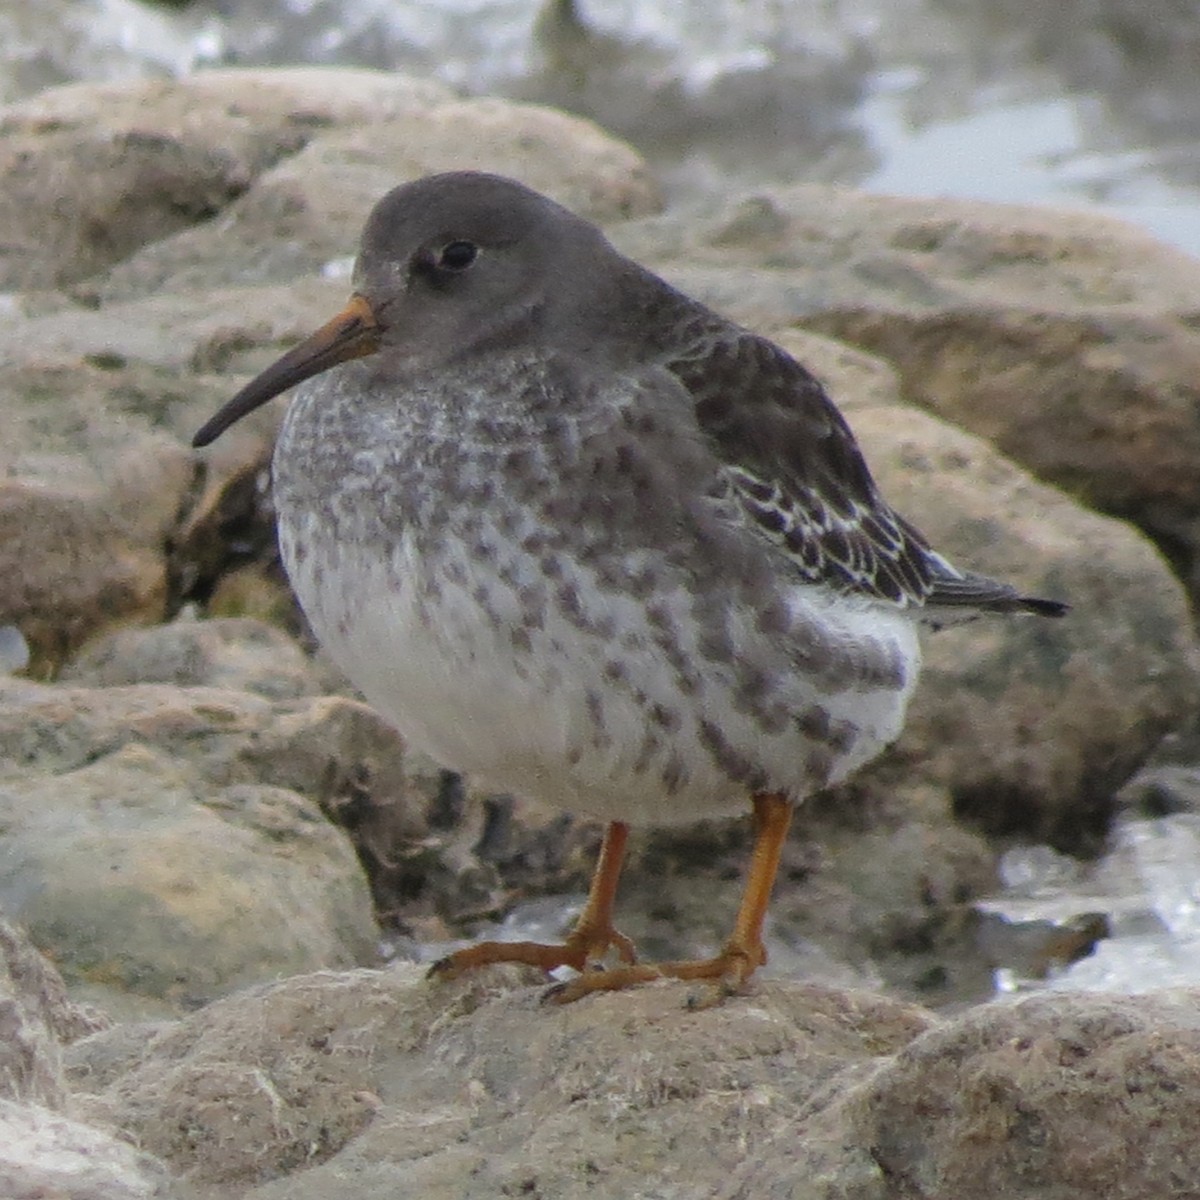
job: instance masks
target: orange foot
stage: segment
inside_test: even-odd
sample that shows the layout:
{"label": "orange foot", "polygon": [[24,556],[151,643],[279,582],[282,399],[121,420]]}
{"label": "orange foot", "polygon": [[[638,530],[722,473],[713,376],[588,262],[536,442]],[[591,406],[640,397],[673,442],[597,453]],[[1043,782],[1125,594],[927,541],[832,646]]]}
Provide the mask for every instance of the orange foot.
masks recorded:
{"label": "orange foot", "polygon": [[[543,999],[554,1004],[569,1003],[595,992],[619,990],[662,978],[704,981],[715,984],[708,998],[695,1001],[693,1007],[706,1007],[740,991],[767,956],[760,935],[791,815],[792,803],[781,793],[761,793],[753,796],[756,838],[747,880],[733,933],[719,954],[708,960],[637,964],[632,942],[614,929],[611,915],[629,827],[621,822],[609,823],[585,908],[574,931],[561,946],[529,942],[507,943],[487,942],[460,950],[434,964],[429,973],[433,977],[452,978],[469,969],[490,964],[512,962],[536,967],[548,972],[567,965],[580,973],[576,978],[551,988]],[[623,965],[605,969],[587,969],[601,962],[611,948],[615,948]]]}
{"label": "orange foot", "polygon": [[756,969],[766,962],[766,951],[760,942],[744,945],[730,941],[714,958],[651,964],[630,964],[618,967],[583,973],[573,979],[550,988],[543,997],[543,1003],[566,1004],[596,992],[620,990],[663,978],[706,982],[715,985],[707,996],[691,1000],[688,1007],[705,1008],[741,992]]}
{"label": "orange foot", "polygon": [[434,964],[428,973],[429,977],[452,979],[467,970],[497,963],[516,963],[537,967],[547,973],[565,965],[581,972],[604,959],[610,949],[615,949],[622,963],[631,964],[637,962],[633,942],[613,928],[612,916],[617,884],[625,852],[629,830],[625,823],[612,822],[606,829],[587,902],[574,929],[563,944],[484,942],[453,953]]}
{"label": "orange foot", "polygon": [[482,942],[455,952],[433,964],[428,973],[430,977],[451,979],[470,969],[500,963],[516,963],[535,967],[547,972],[566,966],[580,972],[586,971],[589,965],[601,961],[610,949],[615,949],[621,961],[628,966],[617,970],[635,970],[636,956],[633,942],[610,925],[579,924],[562,944],[547,944],[532,942]]}

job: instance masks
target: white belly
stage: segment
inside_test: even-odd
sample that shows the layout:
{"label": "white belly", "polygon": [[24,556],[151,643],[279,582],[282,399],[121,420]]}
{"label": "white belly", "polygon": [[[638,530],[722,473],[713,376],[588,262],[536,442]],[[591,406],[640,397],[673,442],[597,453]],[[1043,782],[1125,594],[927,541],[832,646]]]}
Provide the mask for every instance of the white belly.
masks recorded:
{"label": "white belly", "polygon": [[[866,640],[904,667],[901,680],[826,694],[799,672],[786,672],[773,685],[797,714],[821,705],[832,722],[855,728],[852,744],[815,744],[792,723],[772,729],[734,700],[735,665],[708,662],[686,638],[688,599],[682,593],[657,597],[675,616],[684,658],[696,665],[697,686],[690,695],[680,691],[677,667],[661,650],[662,622],[652,623],[640,601],[607,592],[577,566],[572,582],[586,612],[565,613],[548,591],[540,624],[529,621],[531,589],[547,589],[535,562],[512,562],[503,580],[493,564],[472,563],[464,551],[453,557],[456,579],[417,560],[402,539],[390,560],[334,538],[312,515],[280,521],[280,541],[289,576],[321,643],[367,698],[415,747],[481,786],[604,820],[663,825],[745,812],[750,785],[801,797],[866,762],[898,734],[917,672],[919,652],[911,619],[870,605],[835,613],[849,640]],[[759,653],[752,614],[731,614],[730,627],[749,654]],[[757,772],[743,784],[729,770],[731,758]],[[810,589],[797,589],[796,606],[820,603]],[[712,729],[719,729],[723,750],[714,754]]]}

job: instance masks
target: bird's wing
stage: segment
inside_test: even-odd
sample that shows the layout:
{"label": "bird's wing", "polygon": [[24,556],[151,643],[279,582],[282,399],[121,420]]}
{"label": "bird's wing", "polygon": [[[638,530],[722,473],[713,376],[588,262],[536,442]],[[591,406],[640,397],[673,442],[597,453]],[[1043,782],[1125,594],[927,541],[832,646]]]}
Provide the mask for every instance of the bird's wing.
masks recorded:
{"label": "bird's wing", "polygon": [[734,498],[753,527],[787,553],[803,579],[903,605],[924,605],[935,589],[935,571],[927,541],[883,501],[849,427],[816,378],[804,367],[767,340],[741,331],[713,340],[694,353],[675,356],[667,365],[692,396],[698,423],[721,463],[716,486],[723,498]]}
{"label": "bird's wing", "polygon": [[690,392],[699,426],[720,462],[715,495],[737,504],[744,518],[786,553],[803,579],[895,604],[918,607],[936,625],[984,611],[1061,615],[1067,608],[1058,602],[1026,597],[1008,584],[960,570],[931,548],[924,536],[886,503],[875,484],[851,430],[815,376],[773,343],[741,329],[697,341],[694,351],[673,356],[666,366]]}

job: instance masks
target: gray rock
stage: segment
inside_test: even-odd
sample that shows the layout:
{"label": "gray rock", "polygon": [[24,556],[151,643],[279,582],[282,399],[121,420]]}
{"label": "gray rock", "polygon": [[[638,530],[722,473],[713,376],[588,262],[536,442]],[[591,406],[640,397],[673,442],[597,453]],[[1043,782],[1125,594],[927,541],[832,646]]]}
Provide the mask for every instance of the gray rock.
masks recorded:
{"label": "gray rock", "polygon": [[[769,985],[744,1001],[693,1014],[683,1008],[688,989],[667,985],[559,1010],[538,1006],[539,989],[511,990],[515,974],[501,969],[456,985],[427,985],[410,969],[297,978],[221,1000],[150,1041],[127,1073],[77,1100],[91,1119],[119,1124],[190,1183],[238,1189],[260,1182],[255,1198],[410,1194],[466,1198],[518,1194],[611,1197],[654,1194],[703,1195],[770,1134],[795,1118],[813,1092],[836,1088],[928,1027],[932,1018],[918,1009],[858,993]],[[73,1052],[81,1068],[106,1038],[101,1034]]]}
{"label": "gray rock", "polygon": [[29,648],[28,670],[34,675],[49,676],[90,636],[117,623],[161,621],[166,609],[166,571],[164,559],[135,537],[111,512],[93,505],[88,497],[63,491],[51,492],[14,482],[0,482],[0,622],[16,626]]}
{"label": "gray rock", "polygon": [[451,986],[421,983],[407,970],[305,976],[231,996],[148,1039],[124,1070],[96,1082],[87,1064],[115,1034],[99,1034],[71,1048],[80,1110],[96,1121],[115,1122],[187,1182],[261,1200],[342,1200],[399,1193],[460,1200],[515,1194],[574,1197],[802,1197],[892,1200],[899,1195],[982,1197],[1044,1195],[1070,1200],[1187,1195],[1196,1188],[1194,1095],[1200,1046],[1195,992],[1136,997],[1059,995],[982,1007],[951,1021],[861,992],[769,982],[717,1008],[688,1010],[689,985],[668,982],[559,1009],[538,1004],[540,989],[514,988],[515,972],[494,970]]}
{"label": "gray rock", "polygon": [[1194,1153],[1198,1117],[1188,1098],[1200,1082],[1200,1030],[1196,992],[1180,990],[1136,997],[1089,994],[1033,997],[1017,1003],[989,1005],[921,1035],[859,1085],[847,1090],[776,1137],[712,1194],[724,1200],[805,1196],[820,1200],[889,1200],[897,1196],[953,1196],[957,1200],[992,1200],[996,1197],[1054,1196],[1057,1200],[1153,1200],[1194,1195],[1200,1188],[1200,1171]]}

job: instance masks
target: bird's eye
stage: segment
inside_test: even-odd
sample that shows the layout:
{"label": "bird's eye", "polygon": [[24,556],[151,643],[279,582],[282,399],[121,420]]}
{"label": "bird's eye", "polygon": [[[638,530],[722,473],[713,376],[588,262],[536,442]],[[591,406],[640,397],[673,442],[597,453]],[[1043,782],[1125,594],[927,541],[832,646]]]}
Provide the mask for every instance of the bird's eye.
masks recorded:
{"label": "bird's eye", "polygon": [[462,271],[471,266],[478,256],[479,250],[475,244],[466,240],[454,240],[442,247],[437,259],[437,267],[452,271]]}

